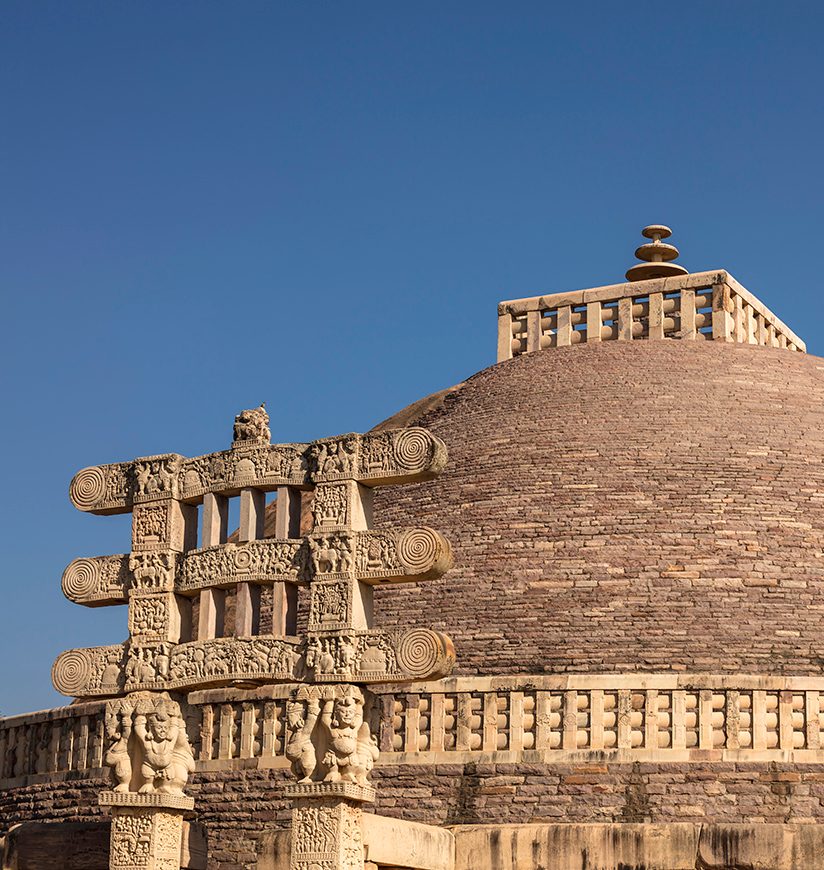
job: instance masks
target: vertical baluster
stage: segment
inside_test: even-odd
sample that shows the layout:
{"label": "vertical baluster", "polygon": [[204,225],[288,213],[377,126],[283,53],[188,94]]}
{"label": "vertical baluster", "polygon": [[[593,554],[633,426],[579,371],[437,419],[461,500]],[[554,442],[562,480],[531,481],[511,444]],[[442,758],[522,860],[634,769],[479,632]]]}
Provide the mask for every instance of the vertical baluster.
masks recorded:
{"label": "vertical baluster", "polygon": [[779,748],[785,751],[789,751],[793,749],[792,697],[792,692],[787,690],[782,690],[779,694]]}
{"label": "vertical baluster", "polygon": [[695,290],[691,289],[686,289],[681,291],[680,298],[680,336],[682,339],[695,340],[697,331],[696,326],[696,315]]}
{"label": "vertical baluster", "polygon": [[406,694],[406,701],[405,729],[404,752],[411,752],[415,753],[419,751],[420,737],[420,711],[419,706],[420,700],[420,696],[416,694]]}
{"label": "vertical baluster", "polygon": [[430,751],[437,752],[444,751],[445,737],[445,697],[443,693],[439,692],[433,692],[430,696]]}
{"label": "vertical baluster", "polygon": [[457,702],[456,751],[468,751],[471,747],[471,719],[472,715],[471,704],[471,695],[468,693],[458,693]]}
{"label": "vertical baluster", "polygon": [[745,318],[744,305],[742,297],[736,294],[733,298],[734,339],[736,342],[741,343],[745,341]]}
{"label": "vertical baluster", "polygon": [[394,752],[394,740],[395,732],[394,728],[395,708],[396,699],[394,695],[390,694],[380,695],[380,724],[379,747],[380,751],[385,752]]}
{"label": "vertical baluster", "polygon": [[541,313],[538,309],[527,312],[527,352],[532,352],[540,350],[541,324]]}
{"label": "vertical baluster", "polygon": [[632,310],[633,300],[629,297],[625,297],[618,300],[618,339],[626,341],[633,339],[633,321]]}
{"label": "vertical baluster", "polygon": [[557,346],[571,346],[572,340],[571,307],[567,306],[562,306],[557,309],[557,327],[556,336]]}
{"label": "vertical baluster", "polygon": [[498,732],[498,700],[497,693],[493,692],[487,692],[484,696],[483,731],[483,742],[482,747],[484,752],[492,752],[497,750]]}
{"label": "vertical baluster", "polygon": [[753,690],[752,713],[752,723],[753,741],[752,748],[755,750],[765,750],[767,746],[766,700],[766,692],[762,690]]}
{"label": "vertical baluster", "polygon": [[626,689],[619,689],[618,694],[617,731],[617,748],[622,749],[632,749],[631,726],[632,702],[631,691]]}
{"label": "vertical baluster", "polygon": [[725,284],[713,285],[712,300],[712,340],[728,342],[733,340],[733,319],[730,312],[731,306],[730,288]]}
{"label": "vertical baluster", "polygon": [[658,733],[659,729],[658,714],[658,690],[647,690],[645,694],[644,719],[644,748],[658,750]]}
{"label": "vertical baluster", "polygon": [[652,340],[665,338],[664,321],[664,313],[663,306],[664,298],[662,293],[651,293],[649,296],[648,337]]}
{"label": "vertical baluster", "polygon": [[550,716],[551,696],[549,692],[541,690],[536,693],[536,727],[535,746],[536,750],[546,750],[550,748]]}
{"label": "vertical baluster", "polygon": [[200,760],[211,760],[213,753],[214,725],[214,708],[209,704],[203,706],[202,711],[201,734]]}
{"label": "vertical baluster", "polygon": [[805,708],[806,748],[811,749],[820,749],[820,696],[818,690],[805,692]]}
{"label": "vertical baluster", "polygon": [[586,338],[587,343],[601,341],[601,331],[603,323],[601,303],[598,301],[587,303]]}
{"label": "vertical baluster", "polygon": [[276,703],[272,701],[267,701],[263,707],[262,734],[262,739],[261,756],[268,758],[277,756],[277,725],[278,709]]}
{"label": "vertical baluster", "polygon": [[702,689],[699,693],[699,749],[706,750],[710,750],[714,748],[712,719],[712,691],[707,689]]}
{"label": "vertical baluster", "polygon": [[756,316],[757,340],[757,344],[763,346],[768,343],[766,321],[764,315],[759,312]]}
{"label": "vertical baluster", "polygon": [[231,704],[223,704],[220,708],[219,735],[218,736],[218,758],[222,760],[231,759],[233,755],[234,731],[234,711]]}
{"label": "vertical baluster", "polygon": [[574,750],[577,749],[577,733],[578,729],[577,716],[577,702],[578,694],[576,690],[566,690],[564,694],[563,729],[562,748]]}
{"label": "vertical baluster", "polygon": [[590,693],[590,750],[599,751],[604,748],[604,703],[603,690],[597,689],[593,689]]}
{"label": "vertical baluster", "polygon": [[510,312],[499,309],[498,324],[497,361],[500,362],[512,358],[512,318]]}
{"label": "vertical baluster", "polygon": [[80,717],[79,728],[78,743],[75,761],[76,769],[83,770],[87,768],[89,736],[89,717],[84,715]]}
{"label": "vertical baluster", "polygon": [[672,694],[672,748],[675,750],[682,750],[686,749],[686,692],[683,690],[675,690]]}
{"label": "vertical baluster", "polygon": [[516,752],[523,752],[523,743],[524,731],[523,727],[524,711],[524,693],[520,691],[512,691],[510,695],[509,720],[509,749]]}
{"label": "vertical baluster", "polygon": [[726,694],[725,719],[726,741],[726,748],[736,750],[740,748],[740,692],[733,690],[729,690]]}
{"label": "vertical baluster", "polygon": [[244,758],[251,758],[254,754],[253,750],[255,723],[255,707],[253,703],[247,701],[242,703],[241,728],[239,753],[239,757]]}

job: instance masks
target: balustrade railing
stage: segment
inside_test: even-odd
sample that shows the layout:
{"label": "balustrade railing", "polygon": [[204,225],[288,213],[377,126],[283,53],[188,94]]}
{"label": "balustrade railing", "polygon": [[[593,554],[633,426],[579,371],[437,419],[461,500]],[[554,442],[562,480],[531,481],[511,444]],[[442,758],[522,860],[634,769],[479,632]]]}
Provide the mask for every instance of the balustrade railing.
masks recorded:
{"label": "balustrade railing", "polygon": [[[375,685],[374,723],[381,750],[379,765],[478,760],[515,761],[522,759],[550,763],[571,758],[585,763],[587,757],[686,762],[711,759],[767,761],[789,759],[824,764],[824,679],[738,676],[636,675],[606,676],[455,678],[418,685],[415,691]],[[244,690],[220,689],[191,693],[187,722],[199,770],[237,766],[286,767],[285,746],[289,736],[286,703],[290,685]],[[0,779],[6,782],[39,775],[42,780],[83,771],[104,777],[104,702],[88,703],[0,720]]]}
{"label": "balustrade railing", "polygon": [[667,278],[642,281],[501,302],[498,307],[498,361],[549,348],[612,340],[667,339],[712,340],[779,347],[806,353],[805,343],[754,296],[725,271],[712,271]]}

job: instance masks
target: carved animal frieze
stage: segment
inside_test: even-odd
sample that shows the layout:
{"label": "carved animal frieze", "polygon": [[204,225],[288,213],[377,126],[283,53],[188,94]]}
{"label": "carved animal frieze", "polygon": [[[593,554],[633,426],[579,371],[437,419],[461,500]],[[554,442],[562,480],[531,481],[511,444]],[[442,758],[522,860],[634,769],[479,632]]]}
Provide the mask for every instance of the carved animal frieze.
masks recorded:
{"label": "carved animal frieze", "polygon": [[455,659],[454,649],[447,635],[428,629],[413,629],[399,636],[379,629],[344,630],[312,633],[307,639],[261,635],[249,638],[226,637],[177,644],[138,636],[127,645],[69,650],[58,657],[52,671],[53,684],[58,691],[71,697],[98,697],[115,695],[124,691],[187,689],[226,685],[236,681],[341,683],[346,682],[372,683],[435,679],[446,676],[451,672]]}
{"label": "carved animal frieze", "polygon": [[177,454],[166,454],[162,455],[136,459],[132,465],[131,473],[133,478],[132,483],[133,499],[135,503],[139,502],[178,497],[178,475],[183,457]]}
{"label": "carved animal frieze", "polygon": [[131,585],[132,589],[156,592],[175,590],[175,580],[180,556],[172,551],[155,551],[132,553],[129,559],[129,567],[132,577]]}
{"label": "carved animal frieze", "polygon": [[263,402],[258,408],[241,411],[235,418],[233,432],[233,446],[247,442],[262,442],[267,444],[272,440],[269,425],[269,415]]}
{"label": "carved animal frieze", "polygon": [[[364,435],[349,434],[314,442],[272,445],[262,436],[236,440],[230,450],[189,458],[173,453],[140,458],[130,462],[88,467],[78,472],[70,484],[70,498],[77,509],[100,514],[127,513],[137,504],[170,499],[197,500],[208,492],[232,495],[245,485],[269,491],[285,485],[307,488],[314,484],[351,480],[357,480],[370,487],[426,480],[438,474],[446,463],[446,449],[442,441],[424,429],[409,428]],[[251,422],[242,423],[245,433],[257,431]]]}
{"label": "carved animal frieze", "polygon": [[283,580],[302,583],[306,578],[306,548],[302,541],[264,539],[240,544],[229,544],[187,552],[183,560],[177,585],[179,591],[184,592],[211,587],[230,586],[239,581],[272,582]]}

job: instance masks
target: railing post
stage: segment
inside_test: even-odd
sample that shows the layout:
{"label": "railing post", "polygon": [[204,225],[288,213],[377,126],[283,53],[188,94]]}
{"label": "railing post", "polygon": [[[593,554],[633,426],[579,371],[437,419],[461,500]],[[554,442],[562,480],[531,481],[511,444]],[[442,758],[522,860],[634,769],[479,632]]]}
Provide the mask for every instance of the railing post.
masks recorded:
{"label": "railing post", "polygon": [[532,310],[527,313],[527,352],[540,351],[541,324],[541,314],[540,310]]}
{"label": "railing post", "polygon": [[725,284],[718,284],[713,286],[712,297],[712,340],[728,342],[732,341],[732,318],[730,312],[730,288]]}
{"label": "railing post", "polygon": [[498,323],[497,362],[507,360],[512,358],[512,318],[510,312],[499,310]]}
{"label": "railing post", "polygon": [[633,336],[633,322],[632,309],[633,301],[631,297],[623,297],[618,302],[618,340],[632,340]]}
{"label": "railing post", "polygon": [[649,298],[648,335],[650,340],[659,339],[665,338],[664,324],[663,293],[650,293]]}
{"label": "railing post", "polygon": [[680,295],[680,337],[683,339],[694,340],[696,337],[696,318],[695,291],[691,289],[683,289]]}
{"label": "railing post", "polygon": [[571,346],[572,340],[571,307],[567,306],[562,306],[557,309],[557,331],[556,336],[557,342],[557,346]]}
{"label": "railing post", "polygon": [[601,329],[603,324],[602,315],[601,303],[598,301],[587,303],[586,338],[587,343],[601,341]]}

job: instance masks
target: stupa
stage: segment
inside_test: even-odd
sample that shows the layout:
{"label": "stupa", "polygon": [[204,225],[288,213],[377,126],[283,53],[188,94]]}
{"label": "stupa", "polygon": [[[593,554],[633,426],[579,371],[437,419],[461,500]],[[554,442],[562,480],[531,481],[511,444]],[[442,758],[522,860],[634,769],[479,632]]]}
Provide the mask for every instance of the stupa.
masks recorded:
{"label": "stupa", "polygon": [[[130,639],[124,646],[66,653],[55,665],[55,683],[76,701],[58,709],[0,720],[0,805],[7,867],[109,868],[114,842],[131,842],[116,821],[154,802],[178,838],[159,866],[233,870],[539,870],[805,870],[824,866],[824,682],[819,671],[824,661],[824,360],[807,354],[804,342],[725,269],[686,273],[664,225],[650,225],[625,283],[504,301],[498,307],[498,362],[457,385],[413,404],[369,432],[298,445],[271,445],[263,408],[240,415],[230,450],[194,459],[171,454],[85,470],[71,488],[75,505],[101,513],[129,509],[136,519],[131,554],[74,561],[63,578],[65,594],[85,605],[128,603]],[[144,729],[154,715],[178,730],[177,766],[148,793],[121,767],[123,727]],[[230,537],[223,499],[242,499],[241,529]]]}

